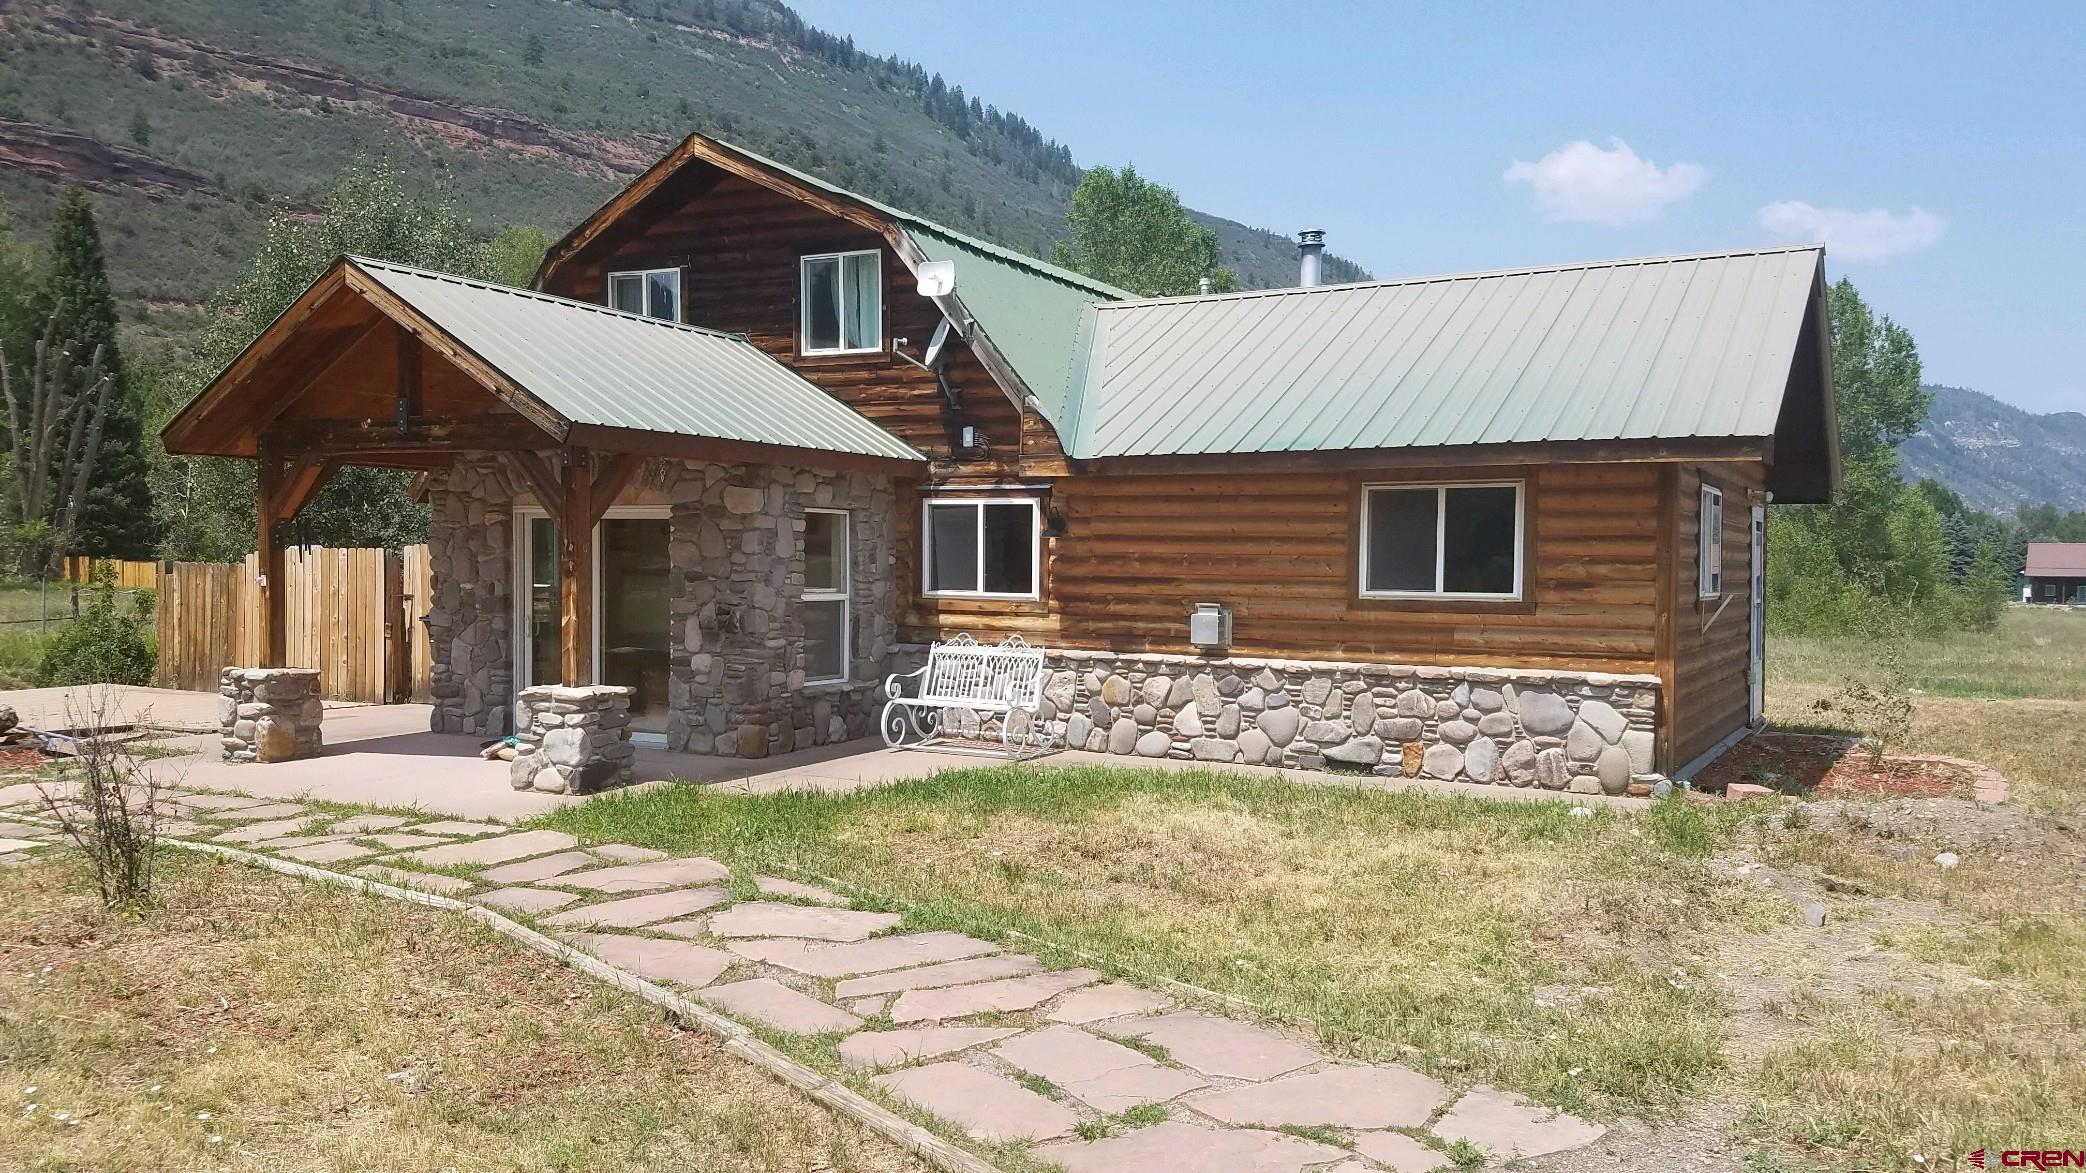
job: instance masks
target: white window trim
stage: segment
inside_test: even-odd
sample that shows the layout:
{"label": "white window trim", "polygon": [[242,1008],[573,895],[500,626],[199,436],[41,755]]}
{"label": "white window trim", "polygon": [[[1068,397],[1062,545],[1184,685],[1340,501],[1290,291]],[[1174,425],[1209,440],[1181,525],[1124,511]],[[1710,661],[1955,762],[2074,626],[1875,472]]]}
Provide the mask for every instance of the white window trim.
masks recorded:
{"label": "white window trim", "polygon": [[[1526,543],[1526,489],[1523,480],[1459,482],[1396,482],[1370,483],[1362,485],[1357,587],[1360,597],[1374,599],[1428,599],[1520,601],[1524,594]],[[1514,553],[1514,586],[1509,593],[1444,591],[1445,562],[1446,491],[1469,488],[1512,488],[1515,492],[1513,549]],[[1436,490],[1435,590],[1368,590],[1371,494],[1378,490],[1427,490]]]}
{"label": "white window trim", "polygon": [[[604,303],[607,308],[626,313],[633,312],[619,309],[615,304],[614,285],[617,278],[634,277],[639,279],[644,298],[645,308],[638,312],[639,316],[651,317],[656,320],[681,322],[684,303],[680,267],[662,267],[652,269],[617,271],[606,274],[604,289]],[[675,316],[671,318],[658,318],[650,312],[650,287],[648,278],[660,274],[671,274],[674,282]]]}
{"label": "white window trim", "polygon": [[[799,286],[799,354],[807,356],[846,355],[881,353],[884,349],[883,285],[881,271],[881,249],[865,249],[802,255],[800,259]],[[851,256],[871,256],[876,266],[876,291],[875,345],[863,347],[812,347],[809,343],[809,322],[811,307],[808,295],[808,266],[813,261],[842,259]],[[844,301],[836,307],[836,319],[844,336],[845,308]],[[836,292],[844,294],[845,284],[836,277]],[[836,266],[837,271],[844,271],[844,263]]]}
{"label": "white window trim", "polygon": [[838,676],[806,677],[806,684],[847,683],[850,679],[852,652],[852,526],[850,512],[840,509],[806,508],[806,514],[832,515],[840,519],[841,550],[839,559],[840,581],[839,589],[817,589],[807,586],[799,598],[806,603],[840,602],[842,619],[840,627],[841,667]]}
{"label": "white window trim", "polygon": [[[989,497],[951,496],[923,498],[921,513],[921,594],[926,597],[1025,600],[1040,599],[1041,549],[1040,499],[1033,497]],[[1027,592],[993,592],[981,590],[928,590],[925,585],[930,581],[933,555],[933,530],[930,511],[937,506],[976,506],[977,524],[977,565],[975,581],[982,585],[985,580],[985,562],[984,507],[991,505],[1027,505],[1031,512],[1031,583]]]}
{"label": "white window trim", "polygon": [[1722,489],[1703,482],[1699,491],[1698,524],[1698,560],[1697,569],[1698,597],[1706,600],[1723,596],[1723,559],[1724,524]]}

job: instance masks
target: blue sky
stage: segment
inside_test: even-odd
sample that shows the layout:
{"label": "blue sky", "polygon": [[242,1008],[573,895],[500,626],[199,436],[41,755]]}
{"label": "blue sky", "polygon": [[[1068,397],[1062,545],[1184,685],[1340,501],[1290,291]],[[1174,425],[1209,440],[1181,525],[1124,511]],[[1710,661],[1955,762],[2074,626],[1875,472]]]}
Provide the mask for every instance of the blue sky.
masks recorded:
{"label": "blue sky", "polygon": [[1324,227],[1333,249],[1386,276],[1748,246],[1824,236],[1830,276],[1851,276],[1873,305],[1915,332],[1929,380],[1975,387],[2037,412],[2086,408],[2086,5],[1837,4],[1543,6],[1070,0],[1023,4],[946,0],[791,0],[805,18],[873,50],[911,57],[1069,144],[1081,165],[1133,163],[1199,208],[1278,231]]}

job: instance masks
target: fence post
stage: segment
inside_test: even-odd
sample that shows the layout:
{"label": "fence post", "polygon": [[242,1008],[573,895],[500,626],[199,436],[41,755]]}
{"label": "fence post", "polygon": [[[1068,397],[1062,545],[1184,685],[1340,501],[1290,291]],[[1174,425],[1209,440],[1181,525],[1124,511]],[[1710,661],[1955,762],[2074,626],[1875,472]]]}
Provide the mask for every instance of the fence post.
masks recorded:
{"label": "fence post", "polygon": [[386,644],[384,694],[389,703],[405,703],[411,695],[410,629],[405,611],[406,604],[403,557],[399,550],[386,549],[383,553],[383,580],[382,599],[383,633]]}

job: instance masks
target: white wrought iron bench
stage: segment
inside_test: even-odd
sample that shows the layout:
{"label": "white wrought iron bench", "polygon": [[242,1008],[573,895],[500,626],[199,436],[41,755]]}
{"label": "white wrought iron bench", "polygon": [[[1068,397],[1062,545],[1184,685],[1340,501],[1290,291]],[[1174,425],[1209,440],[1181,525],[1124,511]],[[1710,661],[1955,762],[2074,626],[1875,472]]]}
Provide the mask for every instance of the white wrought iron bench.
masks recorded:
{"label": "white wrought iron bench", "polygon": [[[1032,646],[1017,634],[994,646],[980,645],[966,633],[931,645],[927,662],[920,670],[888,676],[885,687],[888,699],[880,723],[884,739],[889,747],[929,748],[948,752],[1025,759],[1048,751],[1055,740],[1039,715],[1046,672],[1043,649]],[[998,749],[990,745],[993,724],[997,724]],[[909,697],[906,681],[914,682]]]}

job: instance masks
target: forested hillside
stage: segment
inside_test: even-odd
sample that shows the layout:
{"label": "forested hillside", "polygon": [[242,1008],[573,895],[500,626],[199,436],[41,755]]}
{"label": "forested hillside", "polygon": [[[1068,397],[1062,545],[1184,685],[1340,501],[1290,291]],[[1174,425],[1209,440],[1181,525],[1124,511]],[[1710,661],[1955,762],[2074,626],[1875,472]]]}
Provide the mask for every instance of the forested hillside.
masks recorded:
{"label": "forested hillside", "polygon": [[2036,415],[1971,389],[1929,385],[1934,400],[1924,426],[1901,446],[1901,456],[1909,479],[1930,478],[1954,491],[1970,506],[1994,514],[2011,514],[2017,506],[2049,502],[2068,511],[2086,509],[2086,414],[2075,411]]}
{"label": "forested hillside", "polygon": [[[66,182],[96,190],[116,290],[148,325],[177,328],[199,298],[222,285],[252,252],[269,211],[309,204],[347,160],[388,152],[415,176],[442,184],[483,233],[522,223],[561,233],[690,129],[713,134],[884,200],[1040,256],[1064,235],[1066,203],[1081,174],[1071,148],[925,65],[865,54],[770,0],[81,0],[60,4],[0,0],[0,188],[25,238],[40,239]],[[1201,215],[1221,236],[1225,260],[1248,286],[1293,283],[1295,249],[1286,237]],[[1328,260],[1330,279],[1363,277],[1350,263]]]}

